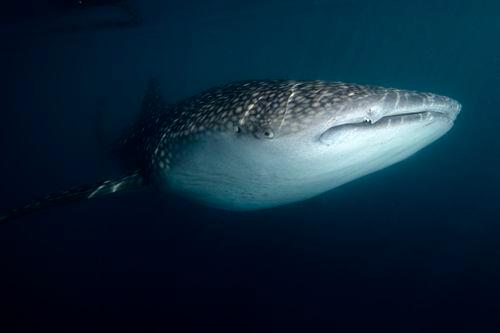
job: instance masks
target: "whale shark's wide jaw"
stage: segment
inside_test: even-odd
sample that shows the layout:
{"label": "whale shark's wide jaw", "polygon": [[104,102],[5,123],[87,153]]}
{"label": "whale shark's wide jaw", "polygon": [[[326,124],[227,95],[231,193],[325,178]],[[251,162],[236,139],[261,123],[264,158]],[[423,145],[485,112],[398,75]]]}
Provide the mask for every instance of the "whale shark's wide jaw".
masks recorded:
{"label": "whale shark's wide jaw", "polygon": [[386,101],[375,104],[369,107],[364,106],[361,111],[352,112],[354,117],[345,116],[341,117],[332,123],[325,132],[331,131],[333,129],[345,126],[364,126],[362,127],[404,124],[408,124],[416,122],[429,122],[442,120],[453,123],[461,109],[461,104],[450,98],[432,94],[418,95],[422,96],[418,102],[406,103],[400,107],[393,105],[389,106]]}
{"label": "whale shark's wide jaw", "polygon": [[[392,134],[398,128],[402,129],[406,127],[412,131],[417,131],[425,127],[432,125],[451,128],[455,120],[461,109],[461,104],[450,98],[432,94],[419,94],[413,95],[419,97],[409,102],[395,102],[382,98],[382,102],[378,102],[369,104],[362,104],[356,108],[354,108],[338,117],[337,121],[333,121],[320,135],[320,141],[329,145],[341,138],[345,140],[346,137],[345,132],[349,133],[350,140],[355,140],[355,136],[359,136],[372,129],[377,130],[388,129]],[[385,131],[381,132],[377,135],[386,135],[390,132]],[[405,133],[398,130],[400,134]]]}
{"label": "whale shark's wide jaw", "polygon": [[448,109],[440,109],[436,110],[430,109],[405,113],[398,113],[385,116],[382,117],[373,121],[371,119],[367,118],[360,123],[352,123],[366,126],[375,125],[391,124],[400,123],[400,124],[407,123],[423,121],[435,120],[447,120],[453,122],[456,118],[460,108],[451,107]]}

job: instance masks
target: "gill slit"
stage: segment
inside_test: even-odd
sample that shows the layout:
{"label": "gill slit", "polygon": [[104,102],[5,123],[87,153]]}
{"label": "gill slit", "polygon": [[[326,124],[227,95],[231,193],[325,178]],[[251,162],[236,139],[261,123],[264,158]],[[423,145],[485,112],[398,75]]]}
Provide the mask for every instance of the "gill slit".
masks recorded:
{"label": "gill slit", "polygon": [[285,122],[286,114],[287,116],[288,108],[289,104],[293,98],[295,94],[295,89],[298,85],[298,83],[296,83],[291,87],[291,91],[289,96],[288,97],[285,108],[285,112],[284,113],[280,124],[278,128],[278,132],[280,132],[281,129]]}
{"label": "gill slit", "polygon": [[245,111],[245,112],[242,117],[243,118],[240,118],[238,122],[239,126],[243,126],[245,124],[246,120],[250,114],[251,110],[256,107],[254,106],[263,98],[259,96],[257,100],[253,103],[253,102],[250,103]]}

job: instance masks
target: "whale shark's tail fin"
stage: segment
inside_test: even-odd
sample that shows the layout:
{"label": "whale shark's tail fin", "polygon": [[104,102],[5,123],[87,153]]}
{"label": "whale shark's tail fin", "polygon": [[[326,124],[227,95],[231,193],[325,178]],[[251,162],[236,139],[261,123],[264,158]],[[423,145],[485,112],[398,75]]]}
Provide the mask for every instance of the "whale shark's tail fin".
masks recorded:
{"label": "whale shark's tail fin", "polygon": [[126,191],[135,190],[145,187],[144,176],[138,171],[137,171],[129,175],[115,180],[107,180],[91,185],[72,188],[68,190],[55,193],[32,201],[21,207],[10,210],[6,215],[0,217],[0,223],[4,223],[16,218],[36,212],[42,209],[62,204],[92,199]]}

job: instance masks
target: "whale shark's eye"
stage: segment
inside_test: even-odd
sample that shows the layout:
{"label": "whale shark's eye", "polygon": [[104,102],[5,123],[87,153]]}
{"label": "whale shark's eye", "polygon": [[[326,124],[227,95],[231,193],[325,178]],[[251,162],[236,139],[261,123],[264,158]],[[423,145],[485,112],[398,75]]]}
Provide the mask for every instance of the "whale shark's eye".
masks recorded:
{"label": "whale shark's eye", "polygon": [[267,126],[266,126],[262,128],[260,127],[255,129],[254,136],[258,139],[270,139],[274,138],[274,132],[272,128]]}

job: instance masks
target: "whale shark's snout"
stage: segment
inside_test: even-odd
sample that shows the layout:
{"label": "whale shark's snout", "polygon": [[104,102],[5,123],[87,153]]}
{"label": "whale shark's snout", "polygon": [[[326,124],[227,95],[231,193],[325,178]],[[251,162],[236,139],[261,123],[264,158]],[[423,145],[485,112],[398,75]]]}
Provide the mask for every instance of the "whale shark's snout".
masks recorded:
{"label": "whale shark's snout", "polygon": [[455,100],[448,97],[436,94],[385,88],[374,88],[375,91],[356,100],[345,99],[344,103],[334,111],[335,115],[328,122],[328,129],[321,134],[320,139],[323,143],[330,144],[349,131],[355,131],[357,136],[364,136],[366,132],[377,130],[378,136],[383,136],[398,130],[403,136],[403,129],[415,131],[431,126],[438,132],[451,128],[461,109],[461,104]]}
{"label": "whale shark's snout", "polygon": [[341,108],[336,116],[336,120],[344,123],[346,118],[350,123],[365,122],[375,123],[383,118],[416,114],[420,114],[430,112],[440,116],[445,116],[452,121],[455,119],[461,108],[460,103],[448,97],[430,93],[423,93],[412,91],[407,91],[396,89],[375,88],[375,92],[366,97],[362,97],[357,100],[345,100],[345,107]]}

